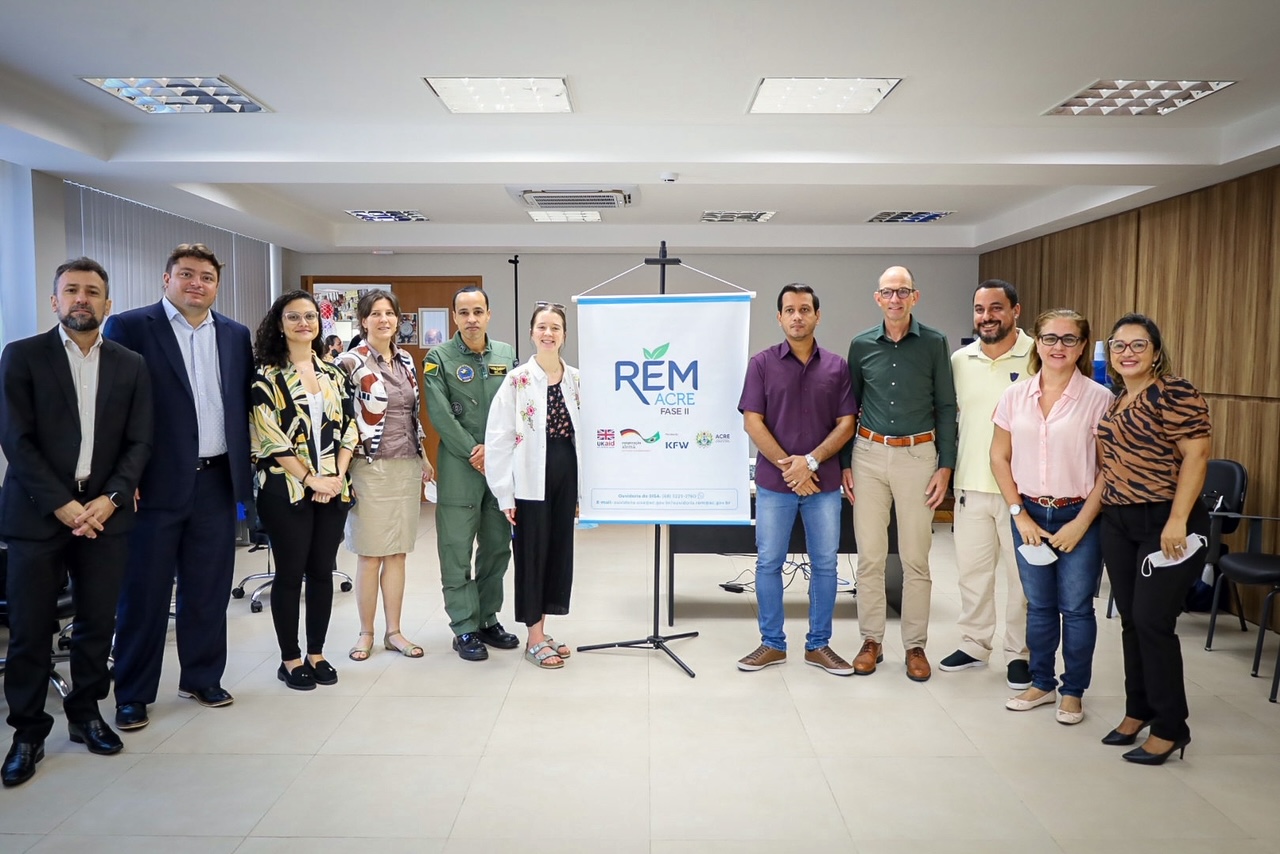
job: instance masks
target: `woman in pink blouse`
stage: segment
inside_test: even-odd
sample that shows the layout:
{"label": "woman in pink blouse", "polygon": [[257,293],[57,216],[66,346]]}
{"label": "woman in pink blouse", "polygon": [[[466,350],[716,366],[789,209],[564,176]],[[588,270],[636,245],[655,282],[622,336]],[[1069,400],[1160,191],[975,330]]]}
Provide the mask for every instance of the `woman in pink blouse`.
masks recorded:
{"label": "woman in pink blouse", "polygon": [[1093,600],[1102,567],[1097,518],[1102,503],[1095,436],[1097,424],[1113,397],[1109,391],[1089,378],[1092,365],[1089,322],[1074,310],[1056,309],[1041,313],[1034,326],[1035,348],[1028,363],[1032,376],[1007,388],[993,415],[995,427],[991,450],[992,471],[1010,509],[1020,577],[1028,603],[1027,632],[1032,686],[1006,702],[1008,710],[1023,711],[1058,701],[1055,658],[1061,638],[1063,665],[1057,722],[1070,725],[1083,721],[1082,693],[1089,687],[1097,631]]}

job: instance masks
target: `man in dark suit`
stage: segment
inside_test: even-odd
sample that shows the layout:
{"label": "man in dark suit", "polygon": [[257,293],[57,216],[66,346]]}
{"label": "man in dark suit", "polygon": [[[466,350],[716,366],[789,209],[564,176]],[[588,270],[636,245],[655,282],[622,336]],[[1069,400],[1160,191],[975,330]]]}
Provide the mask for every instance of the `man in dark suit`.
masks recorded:
{"label": "man in dark suit", "polygon": [[97,703],[109,694],[108,662],[117,601],[127,553],[127,532],[135,523],[133,496],[150,452],[153,420],[149,378],[142,357],[101,337],[99,327],[110,309],[107,272],[96,262],[84,257],[62,264],[55,273],[52,306],[60,324],[49,332],[10,343],[0,357],[0,439],[8,464],[0,504],[0,533],[8,544],[9,649],[4,682],[14,740],[0,772],[4,786],[20,785],[33,775],[54,720],[44,709],[51,667],[51,645],[59,593],[69,573],[76,610],[70,661],[73,687],[63,703],[71,740],[98,754],[114,754],[123,748],[119,737],[102,719]]}
{"label": "man in dark suit", "polygon": [[234,699],[221,685],[227,650],[226,608],[234,570],[236,502],[251,502],[248,399],[252,378],[252,353],[248,328],[211,309],[219,287],[221,266],[213,252],[201,244],[182,244],[172,252],[165,266],[163,297],[158,303],[112,317],[103,335],[141,354],[147,362],[155,398],[155,445],[140,485],[137,526],[131,538],[129,558],[118,613],[115,674],[116,722],[121,729],[138,729],[148,724],[147,705],[156,701],[163,660],[171,599],[176,578],[176,627],[179,664],[178,694],[210,707],[230,705]]}

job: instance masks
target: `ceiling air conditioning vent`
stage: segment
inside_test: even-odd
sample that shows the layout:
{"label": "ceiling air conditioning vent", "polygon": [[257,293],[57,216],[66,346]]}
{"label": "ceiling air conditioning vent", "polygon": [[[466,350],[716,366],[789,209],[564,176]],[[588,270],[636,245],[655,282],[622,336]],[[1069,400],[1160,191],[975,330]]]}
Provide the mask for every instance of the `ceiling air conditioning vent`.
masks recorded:
{"label": "ceiling air conditioning vent", "polygon": [[611,210],[631,206],[636,192],[634,187],[627,187],[604,189],[592,186],[585,187],[573,186],[556,188],[532,189],[525,187],[507,187],[509,194],[526,207],[541,210]]}

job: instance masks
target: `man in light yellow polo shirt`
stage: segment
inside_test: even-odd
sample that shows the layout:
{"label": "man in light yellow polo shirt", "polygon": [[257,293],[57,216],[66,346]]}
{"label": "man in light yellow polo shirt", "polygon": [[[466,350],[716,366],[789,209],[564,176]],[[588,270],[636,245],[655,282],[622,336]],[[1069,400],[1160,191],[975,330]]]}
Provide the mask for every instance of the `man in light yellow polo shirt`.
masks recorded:
{"label": "man in light yellow polo shirt", "polygon": [[995,580],[998,571],[1006,578],[1008,587],[1003,640],[1009,688],[1024,689],[1031,684],[1026,643],[1026,605],[1016,564],[1008,506],[1001,496],[990,466],[990,448],[993,431],[992,415],[1003,392],[1013,383],[1026,377],[1028,358],[1035,342],[1016,326],[1021,311],[1014,285],[994,278],[981,283],[974,293],[974,329],[977,340],[951,354],[951,361],[959,413],[959,443],[955,475],[954,540],[957,557],[961,603],[959,623],[961,646],[938,664],[944,672],[984,666],[991,652],[996,630]]}

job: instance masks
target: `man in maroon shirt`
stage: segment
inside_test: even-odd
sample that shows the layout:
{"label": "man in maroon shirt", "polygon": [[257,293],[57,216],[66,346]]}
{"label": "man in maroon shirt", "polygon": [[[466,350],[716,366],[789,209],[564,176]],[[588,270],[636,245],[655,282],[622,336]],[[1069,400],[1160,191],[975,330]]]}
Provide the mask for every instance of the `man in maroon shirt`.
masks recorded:
{"label": "man in maroon shirt", "polygon": [[841,513],[839,451],[852,435],[856,410],[847,363],[841,356],[817,346],[814,334],[820,320],[819,301],[811,286],[788,283],[778,296],[778,320],[787,340],[757,353],[749,362],[739,407],[744,417],[744,428],[758,449],[756,472],[756,534],[757,546],[756,589],[761,637],[760,647],[737,662],[739,670],[754,671],[786,661],[782,571],[797,511],[802,516],[810,562],[810,607],[805,662],[837,675],[852,675],[852,666],[830,649]]}

